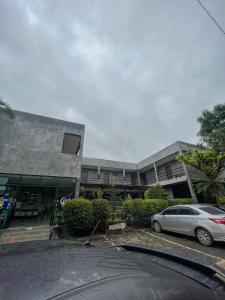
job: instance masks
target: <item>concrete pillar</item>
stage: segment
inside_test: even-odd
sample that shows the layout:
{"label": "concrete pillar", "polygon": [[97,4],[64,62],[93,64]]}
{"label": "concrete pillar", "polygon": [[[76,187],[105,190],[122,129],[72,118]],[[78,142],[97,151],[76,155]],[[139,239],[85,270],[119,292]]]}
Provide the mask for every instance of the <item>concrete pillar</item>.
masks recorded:
{"label": "concrete pillar", "polygon": [[140,174],[139,170],[137,173],[138,185],[139,186],[141,186]]}
{"label": "concrete pillar", "polygon": [[123,174],[123,184],[126,185],[126,170],[124,169],[122,170]]}
{"label": "concrete pillar", "polygon": [[80,178],[78,178],[76,179],[75,188],[75,198],[78,197],[79,197],[80,185]]}
{"label": "concrete pillar", "polygon": [[97,170],[98,176],[98,184],[100,184],[101,174],[101,169],[99,165],[98,168],[98,172]]}
{"label": "concrete pillar", "polygon": [[[187,181],[191,195],[191,196],[196,203],[198,202],[196,194],[194,190],[193,185],[191,180],[186,166],[184,162],[181,162],[184,169],[185,174],[187,178]],[[182,150],[179,150],[179,153],[182,154]]]}
{"label": "concrete pillar", "polygon": [[159,184],[159,180],[158,176],[156,163],[155,162],[153,163],[154,165],[155,176],[157,184]]}

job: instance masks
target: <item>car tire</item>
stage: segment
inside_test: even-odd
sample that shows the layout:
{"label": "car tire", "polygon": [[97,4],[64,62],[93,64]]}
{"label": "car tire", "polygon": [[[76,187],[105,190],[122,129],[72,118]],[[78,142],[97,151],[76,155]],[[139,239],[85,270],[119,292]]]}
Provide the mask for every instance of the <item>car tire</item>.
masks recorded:
{"label": "car tire", "polygon": [[162,232],[162,228],[159,222],[158,221],[154,221],[153,224],[153,230],[158,233]]}
{"label": "car tire", "polygon": [[213,239],[211,235],[206,229],[202,228],[198,228],[196,231],[196,237],[197,239],[202,245],[207,246],[211,246],[213,243]]}

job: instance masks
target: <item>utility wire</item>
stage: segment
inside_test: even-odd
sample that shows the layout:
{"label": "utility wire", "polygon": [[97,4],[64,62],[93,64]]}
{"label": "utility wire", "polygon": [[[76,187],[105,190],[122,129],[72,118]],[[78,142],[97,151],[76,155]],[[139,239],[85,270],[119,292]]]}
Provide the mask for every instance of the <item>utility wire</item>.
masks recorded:
{"label": "utility wire", "polygon": [[205,6],[202,4],[200,0],[196,0],[198,3],[208,15],[214,23],[225,36],[225,31],[215,19]]}

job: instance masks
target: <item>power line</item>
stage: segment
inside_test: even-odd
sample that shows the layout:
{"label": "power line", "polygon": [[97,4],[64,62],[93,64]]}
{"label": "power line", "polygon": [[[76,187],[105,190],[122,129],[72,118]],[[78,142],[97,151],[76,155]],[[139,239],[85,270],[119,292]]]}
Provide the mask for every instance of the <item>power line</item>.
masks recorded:
{"label": "power line", "polygon": [[214,23],[225,36],[225,31],[216,20],[208,10],[201,2],[200,0],[196,0],[203,9],[208,15]]}

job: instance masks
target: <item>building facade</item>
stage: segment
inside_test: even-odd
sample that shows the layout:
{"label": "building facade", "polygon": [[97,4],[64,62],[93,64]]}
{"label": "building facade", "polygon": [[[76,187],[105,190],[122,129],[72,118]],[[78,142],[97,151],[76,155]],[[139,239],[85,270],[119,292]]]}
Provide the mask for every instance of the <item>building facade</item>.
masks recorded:
{"label": "building facade", "polygon": [[81,180],[81,185],[88,189],[98,186],[104,189],[106,187],[112,185],[119,187],[125,194],[129,193],[132,195],[137,196],[138,192],[143,194],[146,187],[158,184],[166,188],[169,192],[170,199],[179,198],[191,197],[197,200],[193,185],[201,180],[202,180],[203,174],[186,166],[186,165],[176,160],[176,156],[184,151],[195,148],[197,146],[183,142],[178,141],[173,144],[165,148],[151,156],[137,163],[130,163],[82,157]]}
{"label": "building facade", "polygon": [[53,206],[54,200],[64,195],[69,195],[74,196],[79,194],[79,190],[84,134],[85,129],[84,125],[68,122],[22,112],[16,111],[16,117],[11,120],[1,113],[0,142],[0,194],[6,194],[11,200],[16,198],[16,210],[14,214],[15,218],[32,217],[38,217],[42,215],[48,215],[49,208]]}
{"label": "building facade", "polygon": [[[117,189],[120,194],[119,199],[124,199],[128,193],[135,197],[141,197],[148,186],[159,184],[165,187],[169,192],[169,197],[191,197],[197,200],[193,185],[205,178],[201,173],[189,168],[176,160],[177,154],[197,146],[179,141],[137,163],[131,163],[116,161],[82,157],[85,126],[80,124],[55,119],[23,112],[16,111],[16,118],[11,120],[1,113],[0,142],[0,194],[8,194],[11,199],[16,199],[16,205],[15,218],[39,216],[42,212],[46,212],[50,206],[54,205],[54,200],[66,195],[73,197],[79,194],[80,184],[88,192],[92,193],[95,188],[99,187],[107,193],[112,187]],[[121,206],[117,202],[115,206]]]}

